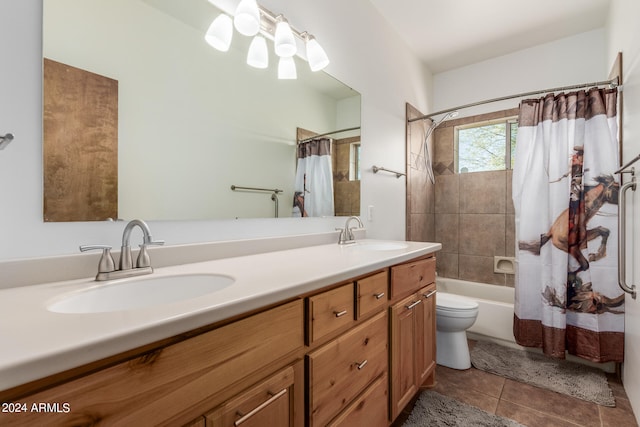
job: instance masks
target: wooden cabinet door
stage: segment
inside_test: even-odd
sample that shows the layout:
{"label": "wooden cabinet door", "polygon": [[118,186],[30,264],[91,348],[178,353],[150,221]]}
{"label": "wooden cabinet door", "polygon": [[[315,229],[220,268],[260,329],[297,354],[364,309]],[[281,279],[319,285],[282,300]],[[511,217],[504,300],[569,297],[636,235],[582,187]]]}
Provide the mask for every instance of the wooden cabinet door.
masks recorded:
{"label": "wooden cabinet door", "polygon": [[373,382],[371,386],[360,396],[344,411],[329,424],[328,427],[355,427],[359,426],[374,427],[387,427],[388,424],[387,407],[386,403],[388,399],[388,380],[387,375],[383,375]]}
{"label": "wooden cabinet door", "polygon": [[422,299],[423,303],[416,307],[417,329],[417,333],[416,337],[417,341],[418,356],[417,361],[417,372],[418,376],[417,381],[417,386],[431,386],[435,385],[436,347],[436,287],[435,283],[420,290],[417,296]]}
{"label": "wooden cabinet door", "polygon": [[288,367],[260,383],[245,391],[228,402],[221,407],[206,415],[207,422],[214,427],[234,427],[238,426],[249,427],[290,427],[294,425],[293,402],[295,380],[293,367]]}
{"label": "wooden cabinet door", "polygon": [[416,370],[416,361],[418,350],[416,343],[417,327],[417,308],[424,303],[414,294],[397,303],[391,307],[391,390],[390,400],[391,404],[391,419],[394,420],[411,399],[417,391],[418,386],[416,382],[418,376]]}

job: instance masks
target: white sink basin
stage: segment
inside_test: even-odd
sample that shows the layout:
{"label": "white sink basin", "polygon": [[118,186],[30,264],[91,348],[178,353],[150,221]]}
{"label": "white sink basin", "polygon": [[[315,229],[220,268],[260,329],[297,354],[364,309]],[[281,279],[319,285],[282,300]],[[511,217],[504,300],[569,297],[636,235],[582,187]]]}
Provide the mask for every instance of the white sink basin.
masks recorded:
{"label": "white sink basin", "polygon": [[381,241],[383,242],[357,242],[354,246],[358,248],[363,250],[378,251],[387,251],[404,249],[408,247],[408,244],[401,242],[387,242]]}
{"label": "white sink basin", "polygon": [[98,313],[130,310],[176,302],[203,296],[227,287],[234,283],[235,279],[228,276],[211,274],[195,274],[158,277],[151,276],[120,280],[114,283],[105,282],[86,290],[66,294],[52,300],[47,309],[52,312],[63,313]]}

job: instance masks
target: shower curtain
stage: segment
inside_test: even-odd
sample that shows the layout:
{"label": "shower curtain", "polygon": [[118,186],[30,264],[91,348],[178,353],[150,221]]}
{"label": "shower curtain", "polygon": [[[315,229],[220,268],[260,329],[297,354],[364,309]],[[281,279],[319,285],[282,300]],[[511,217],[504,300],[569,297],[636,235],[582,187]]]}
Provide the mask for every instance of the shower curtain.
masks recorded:
{"label": "shower curtain", "polygon": [[297,168],[295,181],[293,207],[293,216],[334,216],[333,180],[331,150],[332,140],[328,138],[318,138],[307,142],[299,143],[297,147]]}
{"label": "shower curtain", "polygon": [[617,90],[592,89],[572,93],[546,96],[538,100],[529,100],[521,102],[513,177],[513,196],[516,223],[517,261],[514,331],[516,342],[523,346],[542,347],[545,354],[563,359],[566,352],[595,362],[622,361],[624,340],[624,294],[617,285],[617,201],[619,182],[614,172],[619,164],[616,110]]}

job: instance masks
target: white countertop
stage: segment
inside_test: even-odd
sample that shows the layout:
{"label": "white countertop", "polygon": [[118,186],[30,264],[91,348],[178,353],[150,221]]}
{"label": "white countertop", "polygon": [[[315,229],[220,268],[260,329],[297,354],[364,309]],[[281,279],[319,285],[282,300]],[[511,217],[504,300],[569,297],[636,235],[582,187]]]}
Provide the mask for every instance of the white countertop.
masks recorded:
{"label": "white countertop", "polygon": [[[284,300],[345,280],[440,250],[440,243],[405,242],[407,248],[390,250],[366,250],[357,245],[322,245],[159,268],[155,269],[153,276],[169,276],[181,274],[214,273],[233,277],[236,281],[232,285],[204,296],[173,303],[124,311],[82,314],[66,314],[50,312],[46,308],[53,299],[60,295],[98,285],[92,278],[19,287],[0,290],[0,311],[3,320],[0,324],[0,391],[98,360]],[[362,244],[378,242],[367,238]]]}

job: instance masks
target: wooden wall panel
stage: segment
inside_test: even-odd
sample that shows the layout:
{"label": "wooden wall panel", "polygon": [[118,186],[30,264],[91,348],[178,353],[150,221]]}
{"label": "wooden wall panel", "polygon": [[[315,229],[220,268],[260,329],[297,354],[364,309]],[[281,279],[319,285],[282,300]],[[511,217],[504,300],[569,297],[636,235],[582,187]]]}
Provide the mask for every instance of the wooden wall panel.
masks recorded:
{"label": "wooden wall panel", "polygon": [[95,221],[117,218],[118,174],[117,162],[118,132],[118,81],[54,61],[44,59],[44,101],[43,146],[44,192],[44,220],[52,222],[65,221]]}

